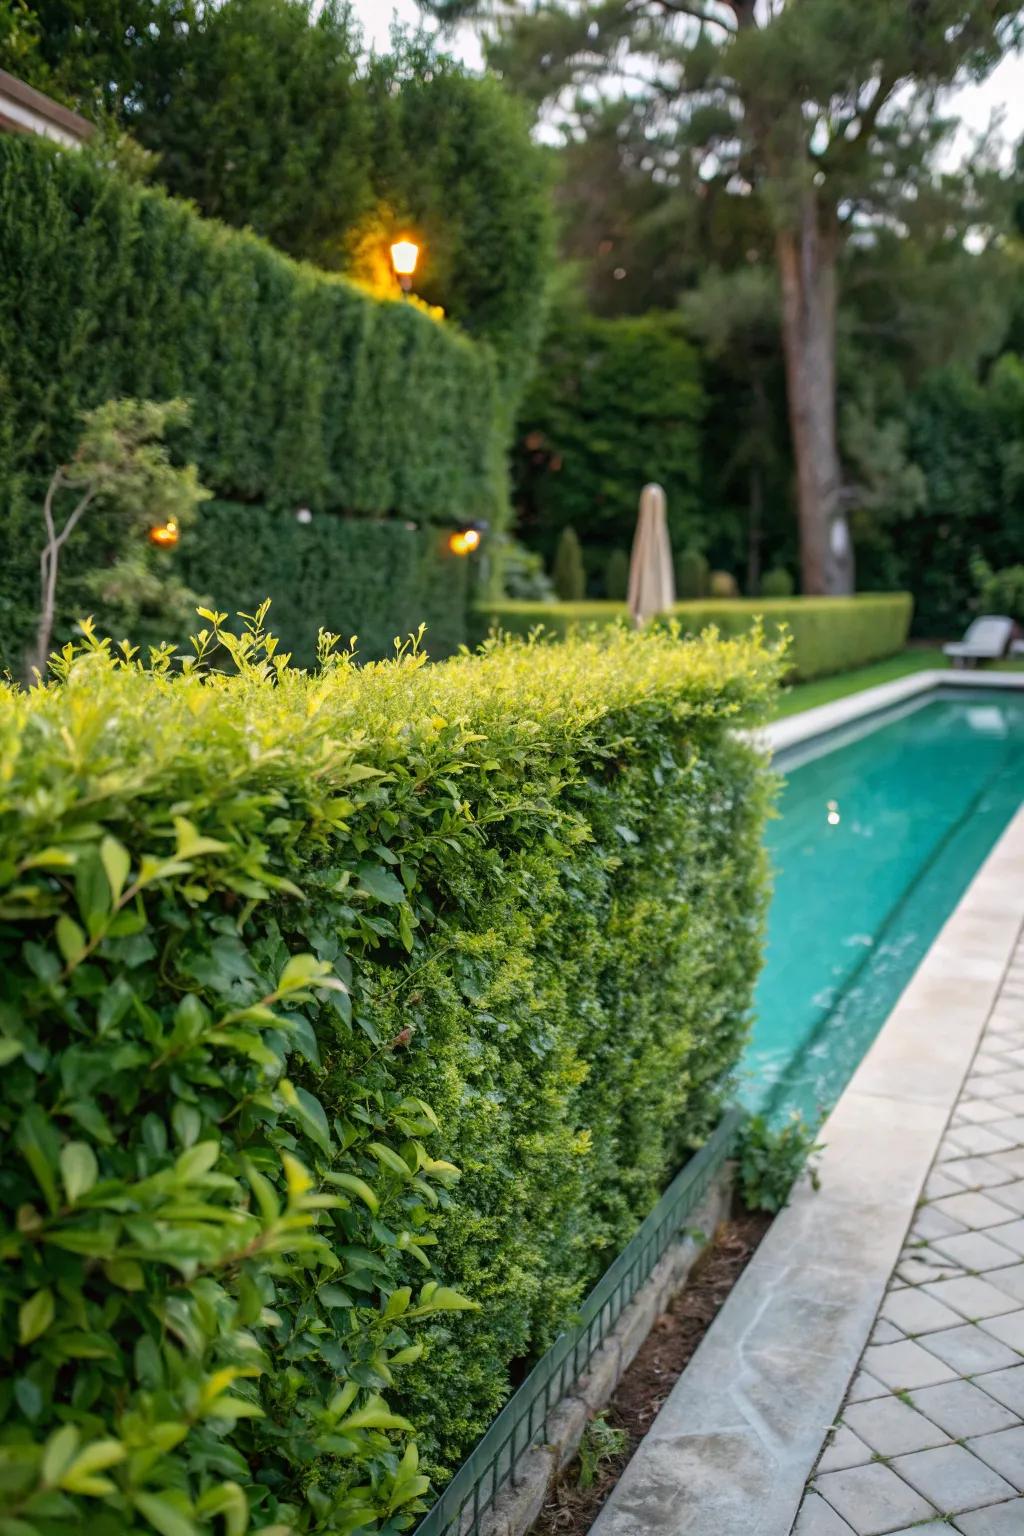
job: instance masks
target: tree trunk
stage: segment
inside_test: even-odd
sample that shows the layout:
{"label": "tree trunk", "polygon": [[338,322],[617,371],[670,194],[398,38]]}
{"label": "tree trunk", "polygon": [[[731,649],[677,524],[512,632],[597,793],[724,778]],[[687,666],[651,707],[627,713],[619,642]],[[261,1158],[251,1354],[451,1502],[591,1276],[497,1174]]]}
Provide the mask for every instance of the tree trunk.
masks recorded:
{"label": "tree trunk", "polygon": [[814,595],[844,595],[854,591],[853,549],[840,500],[840,476],[836,424],[836,269],[838,234],[834,210],[822,210],[812,189],[802,195],[798,219],[777,233],[776,244],[782,299],[782,328],[787,380],[788,406],[796,468],[803,593]]}

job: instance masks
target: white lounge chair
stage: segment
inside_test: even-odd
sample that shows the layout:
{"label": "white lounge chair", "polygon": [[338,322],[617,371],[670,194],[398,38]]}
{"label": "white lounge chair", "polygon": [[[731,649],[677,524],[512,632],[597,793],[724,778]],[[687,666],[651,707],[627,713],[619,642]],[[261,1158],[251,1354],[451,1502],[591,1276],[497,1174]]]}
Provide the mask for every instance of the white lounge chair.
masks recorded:
{"label": "white lounge chair", "polygon": [[1006,655],[1012,643],[1015,625],[1011,618],[1004,616],[984,615],[974,620],[969,626],[962,641],[947,644],[943,647],[944,653],[952,659],[955,666],[970,666],[984,660],[998,660]]}

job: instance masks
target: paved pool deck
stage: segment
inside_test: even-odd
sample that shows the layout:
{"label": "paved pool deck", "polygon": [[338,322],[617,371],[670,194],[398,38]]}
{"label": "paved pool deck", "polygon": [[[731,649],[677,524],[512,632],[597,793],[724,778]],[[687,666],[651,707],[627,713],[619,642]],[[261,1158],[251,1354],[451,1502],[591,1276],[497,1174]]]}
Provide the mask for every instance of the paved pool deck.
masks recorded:
{"label": "paved pool deck", "polygon": [[794,1528],[794,1536],[870,1536],[911,1530],[967,1536],[1020,1536],[1024,1531],[1024,940],[1020,937],[930,1173],[903,1250],[833,1432],[828,1436]]}
{"label": "paved pool deck", "polygon": [[[822,1131],[821,1192],[802,1185],[770,1230],[598,1517],[593,1536],[868,1536],[917,1528],[970,1536],[1024,1536],[1024,865],[1024,808],[1007,828],[914,976]],[[852,720],[846,699],[772,727],[775,750]],[[886,708],[936,685],[914,678],[871,691]],[[906,1449],[911,1426],[926,1442]],[[975,1417],[956,1417],[967,1403]]]}

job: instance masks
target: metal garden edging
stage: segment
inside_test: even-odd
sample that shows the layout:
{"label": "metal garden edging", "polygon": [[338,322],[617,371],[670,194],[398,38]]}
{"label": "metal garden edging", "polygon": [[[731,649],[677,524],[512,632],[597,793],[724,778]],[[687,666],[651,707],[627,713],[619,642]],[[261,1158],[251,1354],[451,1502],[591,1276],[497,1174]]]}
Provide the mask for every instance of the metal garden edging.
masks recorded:
{"label": "metal garden edging", "polygon": [[687,1162],[633,1236],[582,1303],[573,1326],[560,1335],[522,1383],[418,1525],[413,1536],[476,1536],[483,1516],[512,1478],[517,1463],[530,1448],[545,1441],[549,1414],[582,1375],[623,1312],[695,1210],[729,1156],[745,1114],[740,1108],[728,1110],[705,1145]]}

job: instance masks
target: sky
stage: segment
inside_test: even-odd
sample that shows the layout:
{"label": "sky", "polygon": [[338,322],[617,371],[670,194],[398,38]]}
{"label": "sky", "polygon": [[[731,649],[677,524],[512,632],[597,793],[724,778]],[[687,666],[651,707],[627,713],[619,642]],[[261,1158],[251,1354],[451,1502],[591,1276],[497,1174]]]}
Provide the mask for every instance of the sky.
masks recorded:
{"label": "sky", "polygon": [[[986,81],[979,85],[968,86],[952,94],[950,103],[966,125],[961,141],[965,147],[968,134],[984,131],[989,125],[993,113],[1002,113],[1002,133],[1010,145],[1024,137],[1024,55],[1016,54],[1007,57]],[[415,0],[353,0],[354,9],[362,24],[368,42],[380,48],[386,47],[393,16],[407,24],[415,24],[420,14]],[[479,48],[473,35],[467,32],[460,39],[457,51],[472,65],[478,66],[481,61]]]}

